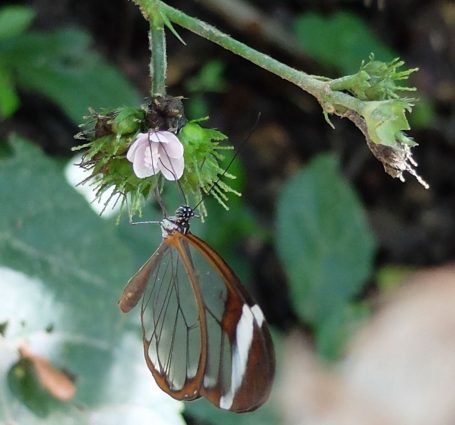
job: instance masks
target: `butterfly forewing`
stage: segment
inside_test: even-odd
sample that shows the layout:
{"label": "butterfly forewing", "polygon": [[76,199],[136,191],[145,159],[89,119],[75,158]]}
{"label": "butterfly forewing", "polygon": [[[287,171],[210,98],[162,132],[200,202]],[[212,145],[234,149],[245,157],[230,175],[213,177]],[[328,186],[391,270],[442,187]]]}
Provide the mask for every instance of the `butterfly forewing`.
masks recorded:
{"label": "butterfly forewing", "polygon": [[165,239],[162,244],[166,247],[154,269],[150,271],[148,284],[143,297],[141,315],[145,355],[147,363],[161,388],[174,397],[180,399],[193,399],[198,397],[199,383],[203,375],[203,366],[204,360],[201,349],[201,332],[199,312],[193,291],[182,263],[182,258],[172,244],[168,244],[169,239]]}

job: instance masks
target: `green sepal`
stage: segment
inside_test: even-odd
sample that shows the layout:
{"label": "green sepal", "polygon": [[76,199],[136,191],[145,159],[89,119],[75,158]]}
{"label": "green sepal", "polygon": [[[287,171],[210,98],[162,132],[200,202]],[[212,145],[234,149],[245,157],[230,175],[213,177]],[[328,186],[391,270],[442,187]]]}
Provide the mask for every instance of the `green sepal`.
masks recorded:
{"label": "green sepal", "polygon": [[119,108],[117,115],[112,120],[112,130],[118,135],[124,135],[138,132],[140,129],[145,117],[145,113],[144,109],[140,108],[129,107]]}
{"label": "green sepal", "polygon": [[[366,122],[369,136],[374,143],[395,147],[399,146],[398,141],[399,137],[401,142],[405,141],[409,142],[413,139],[403,136],[401,132],[410,129],[405,113],[411,110],[412,106],[410,103],[404,100],[385,100],[383,101],[372,101],[366,102],[361,112]],[[406,144],[415,145],[415,142]]]}
{"label": "green sepal", "polygon": [[195,120],[187,123],[179,132],[178,136],[184,146],[185,150],[184,156],[185,160],[185,171],[180,181],[183,191],[192,198],[194,203],[198,204],[200,214],[202,218],[208,214],[203,201],[207,195],[213,196],[224,208],[228,209],[227,202],[228,198],[226,193],[232,193],[238,196],[241,194],[228,185],[224,179],[235,179],[235,176],[227,172],[227,170],[220,165],[225,158],[223,151],[228,150],[233,150],[232,146],[221,145],[220,143],[226,140],[227,136],[218,130],[214,129],[204,128]]}

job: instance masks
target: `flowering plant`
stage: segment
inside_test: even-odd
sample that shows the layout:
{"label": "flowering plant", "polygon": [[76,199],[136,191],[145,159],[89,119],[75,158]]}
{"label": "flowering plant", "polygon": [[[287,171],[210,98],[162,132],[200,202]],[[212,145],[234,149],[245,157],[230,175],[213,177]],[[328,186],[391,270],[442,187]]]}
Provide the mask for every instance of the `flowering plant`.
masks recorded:
{"label": "flowering plant", "polygon": [[184,116],[181,99],[170,96],[155,96],[139,108],[122,108],[102,114],[92,110],[87,118],[83,131],[77,136],[89,142],[74,149],[87,149],[82,158],[80,166],[91,171],[90,176],[83,182],[90,181],[95,187],[97,197],[113,188],[106,204],[116,195],[122,203],[129,197],[129,215],[141,214],[143,202],[154,192],[163,188],[163,180],[176,181],[189,201],[198,205],[200,214],[203,218],[207,213],[203,200],[209,192],[227,209],[227,193],[239,194],[226,183],[226,179],[236,178],[220,165],[224,158],[223,151],[233,149],[230,145],[220,144],[228,138],[216,129],[206,129],[200,125],[200,120],[187,122]]}
{"label": "flowering plant", "polygon": [[387,173],[404,181],[403,172],[409,172],[426,188],[427,184],[417,173],[410,149],[417,144],[404,132],[410,129],[406,116],[413,106],[416,100],[405,97],[405,93],[415,89],[397,83],[405,81],[416,69],[399,70],[405,63],[397,58],[387,63],[375,60],[374,56],[360,65],[359,71],[355,74],[334,79],[318,76],[312,76],[281,63],[235,40],[213,27],[174,8],[159,0],[134,0],[150,24],[152,94],[151,100],[142,108],[122,108],[102,114],[93,111],[83,137],[90,141],[81,147],[89,147],[80,165],[92,170],[90,178],[96,182],[99,195],[113,186],[113,193],[123,197],[131,195],[130,215],[141,211],[141,202],[157,189],[161,190],[163,186],[159,184],[161,175],[166,180],[177,181],[185,195],[192,198],[199,207],[202,216],[206,213],[202,200],[209,191],[226,209],[227,192],[236,192],[222,179],[235,178],[219,165],[224,157],[221,151],[230,147],[219,145],[227,137],[214,129],[205,129],[196,121],[186,123],[181,98],[166,95],[166,54],[165,27],[183,42],[172,24],[177,24],[210,40],[292,83],[316,97],[322,106],[324,115],[329,123],[329,114],[334,114],[351,120],[364,134],[367,145],[377,159],[381,161]]}

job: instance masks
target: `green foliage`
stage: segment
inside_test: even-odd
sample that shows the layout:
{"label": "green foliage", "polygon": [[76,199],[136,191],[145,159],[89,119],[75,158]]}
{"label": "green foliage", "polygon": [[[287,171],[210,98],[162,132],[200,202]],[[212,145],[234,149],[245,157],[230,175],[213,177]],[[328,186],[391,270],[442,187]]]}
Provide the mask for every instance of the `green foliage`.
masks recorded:
{"label": "green foliage", "polygon": [[24,32],[30,25],[35,16],[35,14],[33,10],[26,6],[10,5],[11,6],[6,6],[0,9],[0,39],[3,39],[16,36]]}
{"label": "green foliage", "polygon": [[398,70],[406,63],[397,58],[387,63],[375,60],[373,53],[368,62],[363,62],[358,73],[340,78],[330,81],[330,87],[334,90],[346,90],[350,92],[357,98],[361,100],[379,100],[398,99],[402,97],[404,92],[416,91],[414,87],[409,87],[398,84],[400,82],[407,81],[410,75],[418,70],[416,68],[410,69]]}
{"label": "green foliage", "polygon": [[357,98],[364,101],[357,112],[361,114],[365,121],[369,138],[373,143],[388,146],[397,150],[398,157],[404,145],[411,147],[417,144],[403,132],[410,129],[406,116],[406,113],[411,111],[416,99],[403,97],[403,93],[416,90],[415,88],[399,85],[398,82],[406,81],[416,69],[409,69],[399,70],[405,63],[397,58],[387,63],[375,60],[372,54],[369,61],[362,64],[358,73],[330,81],[331,90],[345,90],[350,92]]}
{"label": "green foliage", "polygon": [[[159,10],[159,15],[162,20],[164,24],[171,32],[182,44],[186,45],[185,41],[183,39],[177,31],[170,20],[169,19],[166,14],[163,10]],[[154,15],[156,19],[157,17],[158,16]]]}
{"label": "green foliage", "polygon": [[[407,80],[416,69],[399,70],[405,63],[397,58],[393,59],[394,53],[380,42],[361,19],[348,12],[340,12],[328,17],[310,13],[300,16],[295,23],[295,34],[309,54],[326,66],[332,67],[342,74],[352,74],[333,80],[323,77],[315,77],[327,82],[332,90],[347,91],[362,102],[354,112],[364,118],[357,121],[357,125],[361,128],[366,125],[365,135],[370,149],[383,164],[387,173],[403,180],[402,172],[407,171],[416,177],[425,188],[429,186],[416,172],[410,148],[417,144],[403,132],[410,129],[406,115],[414,107],[415,99],[403,97],[404,93],[416,90],[412,87],[407,87],[398,83]],[[346,113],[345,106],[332,105],[340,116]],[[360,70],[355,69],[360,62]],[[363,60],[369,56],[369,61]]]}
{"label": "green foliage", "polygon": [[19,98],[14,86],[12,76],[7,70],[0,65],[0,118],[4,118],[12,115],[17,109],[20,103]]}
{"label": "green foliage", "polygon": [[[116,242],[116,238],[107,224],[101,226],[97,217],[93,215],[77,193],[62,181],[62,173],[52,161],[43,156],[39,149],[17,138],[11,138],[13,155],[0,161],[0,199],[7,199],[2,208],[2,214],[0,218],[0,255],[3,264],[41,278],[46,278],[56,295],[74,305],[74,309],[79,309],[89,297],[104,298],[104,309],[115,299],[115,295],[110,293],[112,281],[124,281],[128,276],[119,264],[128,262],[128,253]],[[106,309],[101,317],[93,323],[89,317],[84,319],[83,315],[77,315],[94,333],[98,333],[97,326],[105,328],[116,315],[116,310]],[[102,257],[94,258],[92,252],[97,250]],[[80,291],[79,285],[88,286],[84,292]],[[102,248],[106,245],[110,246],[109,252]],[[78,320],[70,322],[75,326]],[[41,234],[35,234],[37,228]],[[69,214],[73,215],[73,222]]]}
{"label": "green foliage", "polygon": [[112,120],[112,131],[117,135],[123,136],[134,133],[140,130],[140,127],[144,119],[145,111],[141,108],[129,107],[125,107],[119,109],[115,115]]}
{"label": "green foliage", "polygon": [[[0,78],[0,92],[6,91],[7,95],[0,96],[0,111],[3,117],[9,117],[19,106],[17,99],[16,87],[44,95],[56,103],[75,123],[79,122],[89,106],[96,108],[104,107],[111,108],[124,104],[134,105],[139,103],[139,95],[122,76],[96,53],[90,49],[90,39],[86,32],[72,28],[65,28],[51,32],[25,31],[34,15],[32,9],[22,8],[20,13],[14,12],[16,8],[7,7],[2,9],[0,17],[10,22],[8,31],[0,39]],[[14,13],[23,17],[9,20]]]}
{"label": "green foliage", "polygon": [[210,111],[209,110],[209,106],[204,94],[202,93],[196,93],[191,95],[191,99],[187,103],[185,110],[186,110],[186,114],[189,119],[196,119],[200,117],[209,116]]}
{"label": "green foliage", "polygon": [[34,17],[34,11],[28,7],[18,6],[8,6],[0,9],[0,118],[12,115],[19,105],[19,99],[14,86],[13,77],[11,73],[6,67],[6,63],[2,63],[1,56],[1,50],[2,40],[17,36],[27,29]]}
{"label": "green foliage", "polygon": [[[99,218],[89,207],[81,196],[64,182],[62,171],[55,162],[45,157],[39,149],[18,138],[11,138],[11,156],[0,158],[0,199],[5,200],[0,218],[0,264],[28,274],[32,279],[18,273],[15,283],[7,279],[0,280],[2,299],[0,310],[0,323],[8,323],[4,338],[0,338],[0,390],[2,401],[0,423],[15,421],[19,423],[73,425],[92,423],[95,414],[99,424],[130,423],[135,411],[140,408],[144,415],[133,422],[140,425],[156,422],[156,413],[175,403],[158,390],[154,391],[153,380],[144,363],[139,335],[138,310],[124,316],[118,310],[117,299],[125,283],[134,270],[154,249],[152,234],[156,233],[159,241],[159,230],[150,233],[132,226],[116,226]],[[58,408],[49,405],[46,411],[36,412],[36,403],[40,396],[15,378],[25,376],[12,367],[19,360],[15,344],[25,338],[31,347],[39,347],[51,362],[75,375],[77,392],[75,400],[67,403],[58,403]],[[135,254],[124,240],[142,249],[142,258]],[[44,423],[37,414],[47,415]],[[172,423],[184,423],[180,419]]]}
{"label": "green foliage", "polygon": [[225,66],[223,62],[219,60],[211,60],[202,66],[198,73],[186,81],[185,87],[191,94],[191,95],[186,104],[186,114],[191,119],[209,115],[208,105],[205,93],[220,93],[225,91],[227,87],[227,83],[225,80],[223,75]]}
{"label": "green foliage", "polygon": [[[361,205],[354,192],[339,171],[336,159],[330,155],[321,155],[313,160],[306,168],[291,178],[285,185],[278,201],[277,222],[277,249],[290,283],[291,298],[300,317],[320,330],[332,320],[345,321],[346,308],[365,285],[372,268],[372,261],[375,249],[374,238]],[[329,343],[325,340],[324,345],[338,345],[338,340]]]}
{"label": "green foliage", "polygon": [[[412,156],[411,148],[418,144],[404,132],[410,129],[406,115],[414,106],[416,99],[405,97],[406,92],[415,91],[415,87],[407,87],[398,83],[407,80],[416,69],[409,69],[399,70],[405,63],[397,58],[387,63],[375,60],[372,53],[368,62],[362,62],[359,72],[332,80],[321,77],[316,78],[326,82],[332,91],[348,91],[357,98],[354,106],[345,107],[340,105],[332,104],[323,97],[323,101],[341,116],[349,117],[365,135],[368,147],[376,158],[382,163],[386,172],[395,178],[404,181],[403,172],[407,172],[414,176],[426,189],[430,186],[419,175],[415,169],[417,165]],[[326,107],[324,115],[329,124],[328,116]],[[329,92],[329,97],[333,92]]]}
{"label": "green foliage", "polygon": [[186,88],[191,92],[222,92],[226,90],[227,84],[223,76],[225,66],[223,62],[219,60],[211,60],[205,64],[200,70],[198,74],[190,78],[186,82]]}
{"label": "green foliage", "polygon": [[410,75],[418,70],[416,68],[410,69],[398,70],[406,63],[398,58],[394,59],[388,63],[375,60],[374,55],[370,55],[370,59],[367,63],[362,63],[360,70],[368,75],[368,79],[364,87],[360,90],[352,89],[353,94],[358,98],[362,100],[375,100],[398,99],[403,92],[415,91],[415,87],[409,87],[397,84],[401,81],[407,81]]}
{"label": "green foliage", "polygon": [[307,53],[316,60],[329,67],[333,68],[342,74],[348,74],[357,71],[360,63],[372,53],[382,61],[391,61],[396,55],[385,45],[376,36],[368,27],[362,19],[350,12],[341,11],[330,16],[323,16],[313,12],[301,15],[295,20],[294,29],[295,35]]}
{"label": "green foliage", "polygon": [[412,128],[415,129],[429,128],[434,124],[436,113],[434,104],[430,98],[425,96],[420,96],[418,101],[413,109],[413,111],[409,118],[410,123]]}

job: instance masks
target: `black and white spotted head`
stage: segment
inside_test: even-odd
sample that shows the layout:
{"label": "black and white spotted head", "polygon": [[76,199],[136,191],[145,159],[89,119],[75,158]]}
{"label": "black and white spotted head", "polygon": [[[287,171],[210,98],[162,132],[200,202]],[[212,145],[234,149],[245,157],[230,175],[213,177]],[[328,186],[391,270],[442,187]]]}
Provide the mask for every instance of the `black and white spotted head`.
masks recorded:
{"label": "black and white spotted head", "polygon": [[193,208],[187,205],[183,205],[176,209],[175,215],[165,218],[161,222],[162,234],[163,238],[165,238],[174,232],[177,231],[183,234],[188,234],[190,226],[189,222],[195,215]]}

